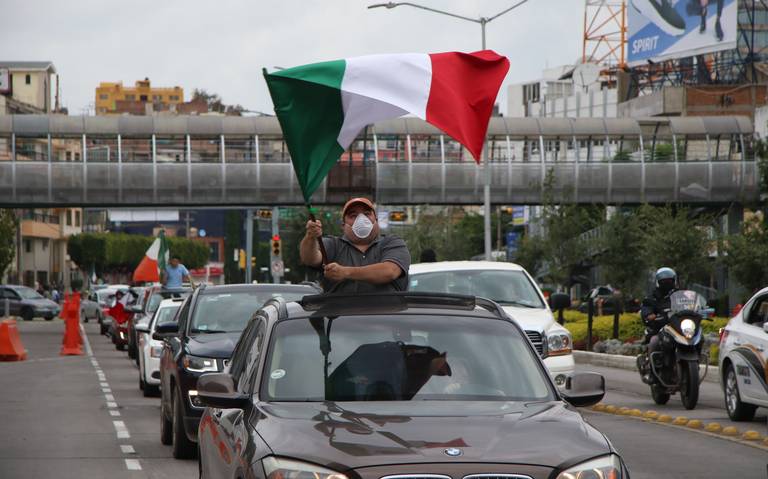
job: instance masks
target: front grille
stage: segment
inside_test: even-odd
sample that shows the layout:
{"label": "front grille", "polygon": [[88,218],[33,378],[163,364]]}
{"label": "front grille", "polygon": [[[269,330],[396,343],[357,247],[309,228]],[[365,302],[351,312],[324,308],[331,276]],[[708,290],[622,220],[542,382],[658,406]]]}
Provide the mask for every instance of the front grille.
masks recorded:
{"label": "front grille", "polygon": [[[526,330],[526,334],[532,343],[539,355],[543,355],[543,344],[542,335],[536,331]],[[495,475],[490,477],[496,477]]]}
{"label": "front grille", "polygon": [[380,479],[453,479],[449,476],[436,474],[407,474],[403,475],[395,475],[385,476]]}
{"label": "front grille", "polygon": [[467,475],[462,479],[532,479],[531,477],[526,475],[510,474],[474,474],[472,475]]}

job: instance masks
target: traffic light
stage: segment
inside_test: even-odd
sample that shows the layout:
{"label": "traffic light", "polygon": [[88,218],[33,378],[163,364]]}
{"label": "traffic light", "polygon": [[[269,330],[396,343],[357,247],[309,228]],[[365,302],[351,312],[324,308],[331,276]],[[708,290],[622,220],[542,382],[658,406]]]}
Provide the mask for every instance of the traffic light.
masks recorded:
{"label": "traffic light", "polygon": [[251,258],[251,265],[252,267],[256,267],[256,258],[257,257],[253,256]]}
{"label": "traffic light", "polygon": [[272,255],[278,257],[281,255],[281,240],[279,235],[274,235],[271,241]]}
{"label": "traffic light", "polygon": [[241,269],[245,269],[246,265],[246,255],[244,250],[240,248],[239,253],[239,257],[238,262],[240,270]]}

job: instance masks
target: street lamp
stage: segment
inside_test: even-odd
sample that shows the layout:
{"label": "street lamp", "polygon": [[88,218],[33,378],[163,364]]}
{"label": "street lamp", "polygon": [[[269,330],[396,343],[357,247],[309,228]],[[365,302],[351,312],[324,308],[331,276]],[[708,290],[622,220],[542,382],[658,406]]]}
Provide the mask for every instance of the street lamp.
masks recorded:
{"label": "street lamp", "polygon": [[[400,6],[408,6],[436,13],[471,22],[480,24],[481,28],[482,42],[482,50],[486,50],[486,24],[507,13],[527,2],[529,0],[522,0],[493,16],[489,17],[472,18],[409,2],[393,2],[373,4],[368,6],[367,9],[382,8],[392,9]],[[484,197],[484,242],[485,256],[486,260],[491,260],[491,216],[490,195],[491,169],[487,152],[487,141],[483,151],[483,162],[485,166]]]}

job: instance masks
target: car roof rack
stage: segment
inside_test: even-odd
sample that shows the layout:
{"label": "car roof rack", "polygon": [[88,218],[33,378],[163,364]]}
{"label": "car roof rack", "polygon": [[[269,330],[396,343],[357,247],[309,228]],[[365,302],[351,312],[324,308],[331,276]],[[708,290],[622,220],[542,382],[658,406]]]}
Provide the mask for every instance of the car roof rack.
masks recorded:
{"label": "car roof rack", "polygon": [[507,319],[507,315],[499,305],[490,300],[473,296],[442,293],[416,292],[389,292],[385,293],[337,294],[324,294],[304,296],[298,303],[307,311],[313,311],[332,310],[336,313],[340,310],[359,310],[372,307],[402,309],[413,307],[427,308],[432,307],[470,311],[480,307],[501,318]]}

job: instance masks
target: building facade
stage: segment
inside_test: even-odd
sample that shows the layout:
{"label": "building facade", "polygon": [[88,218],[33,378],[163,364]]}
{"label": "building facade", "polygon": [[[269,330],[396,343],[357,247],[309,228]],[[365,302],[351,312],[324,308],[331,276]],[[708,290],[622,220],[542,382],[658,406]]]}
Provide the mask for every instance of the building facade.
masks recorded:
{"label": "building facade", "polygon": [[53,92],[58,92],[57,84],[58,80],[55,67],[51,61],[26,61],[22,62],[0,61],[0,114],[52,113],[58,110],[58,94]]}
{"label": "building facade", "polygon": [[124,87],[122,82],[102,82],[95,90],[95,105],[96,115],[120,114],[125,113],[140,115],[146,114],[148,105],[152,110],[163,110],[170,109],[185,102],[183,88],[176,86],[168,88],[153,88],[149,79],[136,81],[134,87]]}

